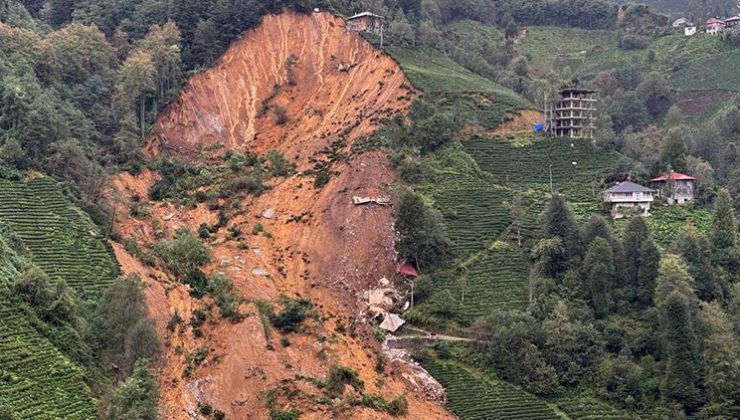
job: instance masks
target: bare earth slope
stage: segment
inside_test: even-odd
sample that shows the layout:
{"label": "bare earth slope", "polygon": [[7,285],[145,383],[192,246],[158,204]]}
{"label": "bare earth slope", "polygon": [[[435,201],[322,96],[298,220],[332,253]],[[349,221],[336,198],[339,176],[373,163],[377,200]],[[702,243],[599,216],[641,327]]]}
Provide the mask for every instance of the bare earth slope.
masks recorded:
{"label": "bare earth slope", "polygon": [[[149,306],[166,347],[160,370],[162,418],[191,418],[199,402],[209,404],[234,419],[267,418],[265,391],[277,390],[279,409],[298,408],[305,418],[387,418],[387,413],[337,401],[331,404],[319,401],[325,394],[309,378],[324,379],[332,363],[356,369],[368,393],[380,394],[388,400],[404,393],[408,397],[410,418],[438,419],[451,417],[438,403],[425,398],[426,389],[434,384],[414,367],[402,362],[390,363],[382,374],[375,370],[375,356],[382,350],[364,320],[367,307],[361,293],[385,277],[396,283],[392,208],[352,205],[352,196],[390,196],[395,176],[382,152],[367,152],[335,163],[330,181],[322,188],[313,188],[313,177],[297,175],[270,180],[270,189],[258,198],[244,199],[245,213],[230,220],[228,227],[237,226],[248,234],[259,222],[270,235],[247,236],[248,249],[227,238],[226,228],[209,241],[215,260],[205,271],[228,274],[245,300],[241,310],[250,316],[236,325],[213,316],[203,327],[205,337],[197,339],[189,328],[179,328],[172,334],[165,327],[175,310],[186,321],[203,302],[190,298],[185,288],[161,271],[143,266],[120,246],[113,246],[125,273],[138,272],[147,280]],[[298,173],[311,169],[321,150],[340,139],[345,153],[356,140],[371,134],[383,118],[406,112],[416,94],[395,62],[358,36],[345,30],[342,20],[325,12],[306,15],[288,13],[266,17],[262,25],[235,42],[214,68],[193,77],[180,98],[159,116],[157,134],[146,150],[153,157],[168,149],[184,159],[198,159],[198,148],[218,143],[230,149],[261,154],[276,148],[297,166]],[[124,215],[116,224],[123,237],[136,237],[142,244],[152,243],[156,229],[170,234],[183,225],[195,230],[202,223],[213,224],[217,217],[203,203],[194,208],[178,208],[169,203],[153,203],[151,220],[137,220]],[[291,346],[280,346],[280,333],[273,329],[267,339],[255,302],[260,299],[278,303],[280,296],[305,297],[315,304],[322,320],[309,322],[306,331],[287,335]],[[147,172],[135,178],[123,173],[116,181],[122,207],[131,196],[143,197],[158,175]],[[210,348],[207,359],[186,378],[181,374],[189,356],[202,347]],[[266,208],[276,211],[273,218],[259,217]],[[254,268],[265,269],[269,276],[253,275]]]}

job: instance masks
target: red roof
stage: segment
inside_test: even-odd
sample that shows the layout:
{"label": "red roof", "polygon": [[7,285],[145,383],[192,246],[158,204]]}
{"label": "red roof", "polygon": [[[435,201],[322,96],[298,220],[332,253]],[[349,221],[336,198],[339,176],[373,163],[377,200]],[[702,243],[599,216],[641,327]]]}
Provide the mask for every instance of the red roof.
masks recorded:
{"label": "red roof", "polygon": [[418,273],[416,269],[409,263],[404,263],[400,265],[399,265],[397,269],[397,273],[406,276],[414,277],[418,277]]}
{"label": "red roof", "polygon": [[710,26],[713,25],[724,25],[724,21],[715,18],[711,18],[706,21],[706,25]]}
{"label": "red roof", "polygon": [[[675,172],[671,172],[671,177],[673,181],[687,180],[687,181],[691,180],[695,180],[696,178],[683,174]],[[650,181],[653,182],[667,182],[669,177],[663,176],[655,178]]]}

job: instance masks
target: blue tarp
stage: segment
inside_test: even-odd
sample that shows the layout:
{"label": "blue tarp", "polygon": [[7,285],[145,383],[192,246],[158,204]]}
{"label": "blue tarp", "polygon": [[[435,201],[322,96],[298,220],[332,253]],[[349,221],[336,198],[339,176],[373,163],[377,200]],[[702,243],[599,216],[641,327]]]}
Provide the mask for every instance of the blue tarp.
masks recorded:
{"label": "blue tarp", "polygon": [[544,131],[544,127],[545,128],[543,123],[538,123],[534,125],[534,132],[537,133],[541,133]]}

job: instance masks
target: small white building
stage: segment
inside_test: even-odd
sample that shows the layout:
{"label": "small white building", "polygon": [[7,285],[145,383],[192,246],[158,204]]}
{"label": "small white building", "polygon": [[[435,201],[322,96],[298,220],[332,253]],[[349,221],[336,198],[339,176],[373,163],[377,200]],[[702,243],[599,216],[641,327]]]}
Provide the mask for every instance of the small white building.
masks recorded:
{"label": "small white building", "polygon": [[640,216],[645,217],[650,215],[650,207],[655,198],[656,191],[654,190],[629,181],[624,181],[608,189],[604,193],[604,203],[607,204],[612,217],[617,218],[636,216]]}
{"label": "small white building", "polygon": [[706,33],[711,35],[715,35],[720,33],[724,31],[726,26],[724,21],[719,19],[714,18],[710,18],[705,22],[706,28]]}
{"label": "small white building", "polygon": [[692,36],[696,34],[697,33],[697,29],[695,26],[691,26],[689,27],[685,27],[684,30],[684,35],[687,36]]}
{"label": "small white building", "polygon": [[664,200],[670,205],[677,204],[684,204],[694,199],[695,182],[695,178],[687,175],[671,171],[668,176],[663,176],[652,179],[651,182],[657,191],[658,197]]}

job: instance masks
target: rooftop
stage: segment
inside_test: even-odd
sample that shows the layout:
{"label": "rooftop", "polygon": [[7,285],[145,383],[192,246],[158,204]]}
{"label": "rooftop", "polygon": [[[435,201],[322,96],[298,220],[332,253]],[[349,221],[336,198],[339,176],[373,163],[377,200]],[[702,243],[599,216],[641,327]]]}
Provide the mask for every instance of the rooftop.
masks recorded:
{"label": "rooftop", "polygon": [[668,176],[663,176],[652,179],[651,178],[651,182],[664,182],[668,181],[669,178],[674,181],[687,180],[695,180],[695,178],[688,175],[683,174],[675,172],[673,172]]}
{"label": "rooftop", "polygon": [[371,12],[365,12],[354,15],[346,20],[352,20],[364,17],[368,17],[383,18],[382,16],[375,14]]}
{"label": "rooftop", "polygon": [[651,192],[649,193],[655,192],[654,190],[629,181],[624,181],[606,190],[607,193],[623,193],[646,192]]}

